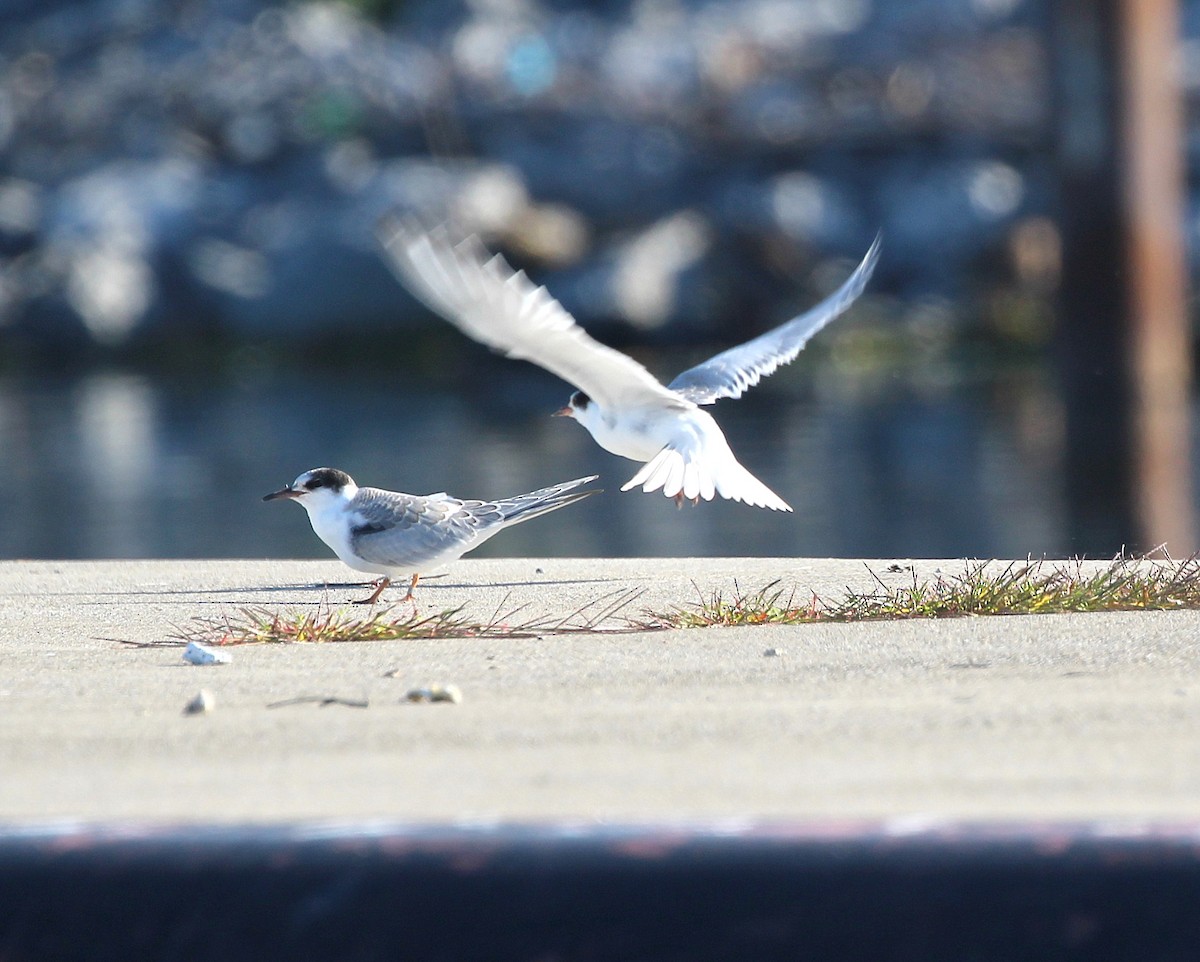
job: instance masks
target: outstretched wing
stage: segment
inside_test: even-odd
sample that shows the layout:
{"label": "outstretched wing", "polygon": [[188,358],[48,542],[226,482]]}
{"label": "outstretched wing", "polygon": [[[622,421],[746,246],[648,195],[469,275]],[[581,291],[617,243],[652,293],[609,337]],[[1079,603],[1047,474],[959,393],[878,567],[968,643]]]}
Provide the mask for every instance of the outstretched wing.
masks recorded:
{"label": "outstretched wing", "polygon": [[411,222],[389,217],[380,223],[378,234],[397,275],[414,296],[474,339],[510,357],[532,361],[570,383],[607,409],[650,404],[685,405],[635,360],[591,338],[544,288],[533,284],[522,271],[514,272],[501,255],[491,256],[475,235],[455,244],[444,225],[428,232]]}
{"label": "outstretched wing", "polygon": [[815,307],[784,324],[743,344],[728,350],[682,373],[669,384],[669,388],[695,404],[708,405],[723,397],[736,398],[781,366],[794,360],[810,338],[846,310],[862,293],[874,270],[880,250],[881,236],[877,235],[861,263],[839,289]]}

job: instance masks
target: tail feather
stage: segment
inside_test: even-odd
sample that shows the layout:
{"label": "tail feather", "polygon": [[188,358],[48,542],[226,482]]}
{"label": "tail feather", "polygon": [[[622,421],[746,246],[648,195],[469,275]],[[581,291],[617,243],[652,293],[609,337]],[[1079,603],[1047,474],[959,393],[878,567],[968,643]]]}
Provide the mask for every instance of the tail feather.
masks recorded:
{"label": "tail feather", "polygon": [[674,459],[682,460],[680,453],[671,447],[664,447],[654,458],[642,465],[632,478],[622,486],[621,491],[627,491],[641,485],[643,492],[650,493],[662,487],[665,483],[670,461]]}
{"label": "tail feather", "polygon": [[657,464],[647,476],[642,489],[647,492],[667,487],[673,464],[681,459],[669,456],[658,459]]}
{"label": "tail feather", "polygon": [[495,503],[501,514],[504,526],[522,522],[569,505],[596,494],[602,493],[600,488],[581,491],[574,490],[595,480],[599,476],[590,476],[554,485]]}
{"label": "tail feather", "polygon": [[[718,489],[723,497],[743,502],[751,506],[762,507],[778,511],[791,512],[792,508],[776,494],[744,468],[740,463],[733,461],[717,479]],[[723,483],[724,491],[720,490]]]}
{"label": "tail feather", "polygon": [[702,489],[701,476],[698,467],[693,463],[687,463],[684,468],[683,494],[687,498],[693,500],[698,498]]}
{"label": "tail feather", "polygon": [[665,490],[669,489],[674,491],[678,494],[683,492],[685,484],[686,470],[687,466],[681,458],[671,460],[669,469],[666,480],[663,486]]}
{"label": "tail feather", "polygon": [[680,450],[669,446],[664,448],[641,468],[620,490],[627,491],[639,486],[648,493],[661,489],[666,497],[682,496],[693,499],[698,496],[710,501],[717,494],[724,498],[774,510],[790,512],[792,508],[742,466],[731,454],[718,459],[715,466],[711,466],[702,458],[686,459]]}

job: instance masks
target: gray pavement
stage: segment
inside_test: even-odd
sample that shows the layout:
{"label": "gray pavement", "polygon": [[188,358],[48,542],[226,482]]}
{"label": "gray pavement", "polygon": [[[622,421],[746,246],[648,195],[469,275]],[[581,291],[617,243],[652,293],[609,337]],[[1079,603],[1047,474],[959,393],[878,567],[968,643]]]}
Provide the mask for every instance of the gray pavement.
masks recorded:
{"label": "gray pavement", "polygon": [[[1200,612],[1122,613],[853,624],[234,648],[229,666],[185,665],[179,648],[130,648],[115,639],[157,643],[197,616],[221,615],[243,606],[340,606],[363,592],[338,562],[252,561],[31,562],[0,562],[0,823],[58,819],[226,822],[379,818],[460,823],[499,820],[915,819],[1195,819],[1200,810]],[[423,612],[464,605],[478,618],[525,605],[513,620],[564,616],[580,607],[630,590],[642,593],[608,624],[651,610],[689,604],[700,591],[756,589],[778,578],[804,596],[870,584],[863,561],[774,559],[464,560],[417,590]],[[461,705],[405,703],[405,690],[430,683],[456,684],[464,693]],[[368,700],[368,708],[267,705],[307,694]],[[185,717],[182,706],[203,687],[214,693],[215,712]],[[917,575],[962,571],[962,561],[917,561]],[[886,574],[890,559],[869,564],[886,579],[911,579],[910,572]]]}

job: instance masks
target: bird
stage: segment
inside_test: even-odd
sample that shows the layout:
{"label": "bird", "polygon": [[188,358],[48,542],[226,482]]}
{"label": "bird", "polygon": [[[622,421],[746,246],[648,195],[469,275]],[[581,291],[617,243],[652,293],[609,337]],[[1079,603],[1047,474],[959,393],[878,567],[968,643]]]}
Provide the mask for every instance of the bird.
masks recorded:
{"label": "bird", "polygon": [[788,504],[739,463],[714,417],[702,408],[724,397],[737,398],[779,367],[792,361],[812,336],[845,311],[865,289],[878,261],[882,236],[877,235],[860,264],[838,290],[811,309],[773,329],[681,373],[665,386],[636,360],[593,339],[543,286],[536,286],[523,271],[514,271],[500,254],[492,256],[476,234],[456,242],[446,223],[428,231],[413,219],[387,214],[378,222],[377,235],[393,271],[413,296],[472,338],[509,357],[531,361],[576,387],[566,406],[554,413],[577,420],[603,449],[643,465],[620,490],[640,489],[648,493],[660,490],[679,504],[720,497],[778,511],[792,511]]}
{"label": "bird", "polygon": [[358,485],[348,473],[338,468],[322,467],[305,471],[291,483],[264,496],[262,500],[292,499],[306,510],[314,532],[349,568],[382,576],[369,585],[375,589],[371,595],[355,604],[374,604],[396,576],[411,575],[406,601],[411,601],[421,573],[455,560],[506,528],[600,493],[600,489],[575,490],[596,479],[595,475],[561,483],[518,496],[493,501],[465,500],[442,493],[420,496]]}

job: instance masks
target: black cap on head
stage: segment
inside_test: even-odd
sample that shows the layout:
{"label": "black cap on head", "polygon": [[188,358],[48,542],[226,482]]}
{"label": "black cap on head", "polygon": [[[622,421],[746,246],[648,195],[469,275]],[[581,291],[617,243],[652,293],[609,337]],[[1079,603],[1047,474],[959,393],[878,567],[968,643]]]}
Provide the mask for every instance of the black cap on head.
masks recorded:
{"label": "black cap on head", "polygon": [[335,490],[339,490],[352,483],[352,479],[346,472],[335,468],[323,467],[307,471],[298,482],[298,486],[310,491],[322,488],[329,488]]}
{"label": "black cap on head", "polygon": [[569,403],[572,408],[585,409],[591,403],[591,399],[588,395],[581,391],[576,391],[571,395]]}
{"label": "black cap on head", "polygon": [[295,500],[314,490],[325,489],[340,491],[353,482],[351,478],[346,472],[333,468],[317,468],[303,473],[295,481],[276,491],[263,496],[264,501],[283,499]]}

